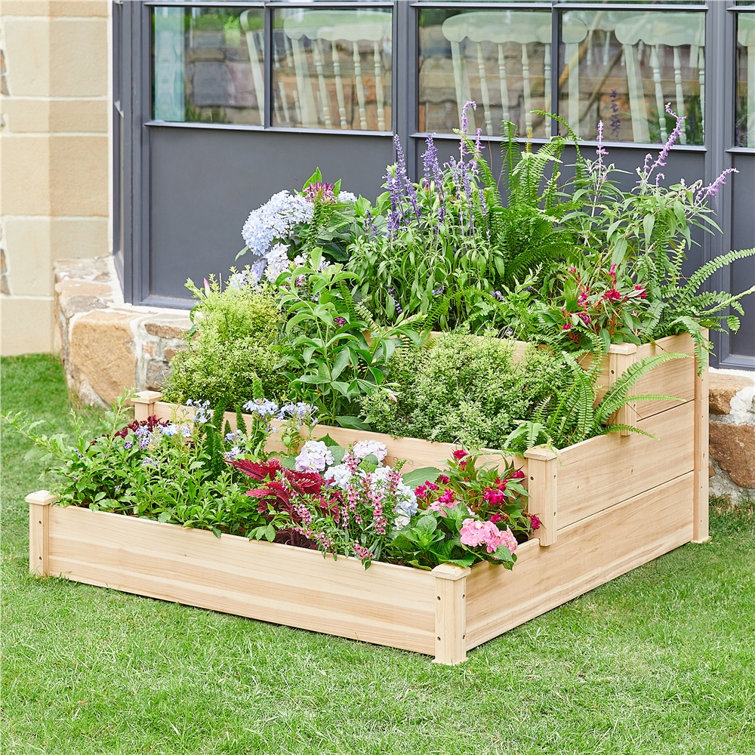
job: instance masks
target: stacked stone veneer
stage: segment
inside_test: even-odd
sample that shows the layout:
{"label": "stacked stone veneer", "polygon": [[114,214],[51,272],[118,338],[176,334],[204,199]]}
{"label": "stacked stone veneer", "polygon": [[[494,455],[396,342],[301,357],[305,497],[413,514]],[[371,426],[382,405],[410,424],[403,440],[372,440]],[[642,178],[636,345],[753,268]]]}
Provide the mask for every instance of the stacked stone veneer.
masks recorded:
{"label": "stacked stone veneer", "polygon": [[109,0],[0,0],[0,353],[10,355],[54,350],[54,293],[53,262],[58,258],[91,257],[106,254],[111,248],[109,238],[109,113],[110,109]]}
{"label": "stacked stone veneer", "polygon": [[160,390],[169,372],[169,364],[174,354],[186,345],[184,336],[190,325],[188,311],[124,305],[111,257],[82,260],[59,260],[55,266],[55,295],[58,338],[69,387],[84,403],[102,406],[110,404],[128,388]]}
{"label": "stacked stone veneer", "polygon": [[731,495],[748,494],[755,498],[755,380],[743,373],[712,372],[711,376],[710,399],[710,456],[712,468],[711,492],[720,495]]}

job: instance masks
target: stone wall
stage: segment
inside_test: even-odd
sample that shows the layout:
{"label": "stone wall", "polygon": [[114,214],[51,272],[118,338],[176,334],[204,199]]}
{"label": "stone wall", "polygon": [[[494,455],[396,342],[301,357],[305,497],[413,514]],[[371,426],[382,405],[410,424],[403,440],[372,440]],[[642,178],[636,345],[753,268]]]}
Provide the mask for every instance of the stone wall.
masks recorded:
{"label": "stone wall", "polygon": [[54,351],[53,262],[60,257],[91,257],[109,253],[109,124],[110,61],[109,50],[109,0],[0,0],[0,266],[0,354],[13,354]]}
{"label": "stone wall", "polygon": [[711,492],[715,494],[736,496],[745,494],[755,498],[755,380],[747,374],[714,370],[711,374],[710,391],[710,455],[712,467]]}
{"label": "stone wall", "polygon": [[112,257],[82,260],[59,260],[55,265],[55,299],[57,338],[71,392],[87,404],[99,406],[109,405],[128,388],[160,390],[168,373],[170,361],[175,353],[186,345],[184,336],[191,324],[188,311],[136,306],[124,304]]}

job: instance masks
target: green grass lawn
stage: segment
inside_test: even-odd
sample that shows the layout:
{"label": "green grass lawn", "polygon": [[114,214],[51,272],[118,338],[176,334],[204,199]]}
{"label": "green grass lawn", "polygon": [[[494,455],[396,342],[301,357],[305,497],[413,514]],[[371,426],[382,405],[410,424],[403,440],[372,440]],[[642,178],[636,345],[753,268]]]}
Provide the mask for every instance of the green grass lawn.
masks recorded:
{"label": "green grass lawn", "polygon": [[[7,753],[487,753],[754,753],[755,739],[755,508],[746,501],[733,512],[720,502],[711,515],[711,543],[686,546],[470,652],[468,662],[456,668],[434,665],[428,657],[152,600],[50,578],[38,580],[28,575],[26,493],[45,486],[34,463],[24,460],[30,444],[3,427],[2,444],[2,745]],[[26,409],[31,417],[49,420],[48,432],[70,428],[66,390],[60,365],[53,357],[37,356],[2,360],[2,412]]]}

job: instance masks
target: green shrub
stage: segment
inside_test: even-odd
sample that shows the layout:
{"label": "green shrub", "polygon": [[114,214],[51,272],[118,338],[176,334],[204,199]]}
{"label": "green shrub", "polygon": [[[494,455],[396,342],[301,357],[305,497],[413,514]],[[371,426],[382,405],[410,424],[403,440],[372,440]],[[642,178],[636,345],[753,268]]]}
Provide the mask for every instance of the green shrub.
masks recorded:
{"label": "green shrub", "polygon": [[401,350],[389,362],[388,380],[395,385],[396,401],[384,392],[375,392],[363,401],[363,408],[373,429],[395,435],[410,436],[445,442],[458,442],[469,448],[500,447],[519,420],[528,418],[536,407],[550,398],[554,399],[565,388],[563,358],[530,346],[520,360],[513,359],[513,343],[489,336],[477,337],[459,331],[438,335],[426,349]]}
{"label": "green shrub", "polygon": [[285,395],[288,383],[277,368],[279,360],[278,341],[282,318],[274,296],[265,289],[228,285],[224,290],[213,280],[200,290],[188,282],[187,286],[199,301],[191,312],[193,326],[187,335],[188,349],[174,356],[170,378],[164,390],[164,399],[182,403],[188,399],[209,401],[213,405],[225,397],[232,405],[249,400],[252,396],[254,377],[258,376],[266,397],[277,399]]}

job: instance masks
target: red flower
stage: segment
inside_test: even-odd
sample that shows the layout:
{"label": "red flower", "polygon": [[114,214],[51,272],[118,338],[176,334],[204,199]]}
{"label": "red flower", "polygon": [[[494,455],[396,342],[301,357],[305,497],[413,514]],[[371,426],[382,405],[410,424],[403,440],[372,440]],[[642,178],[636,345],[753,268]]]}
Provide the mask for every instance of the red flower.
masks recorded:
{"label": "red flower", "polygon": [[469,455],[470,454],[466,451],[462,449],[459,449],[454,451],[452,455],[454,459],[459,460],[460,460]]}

